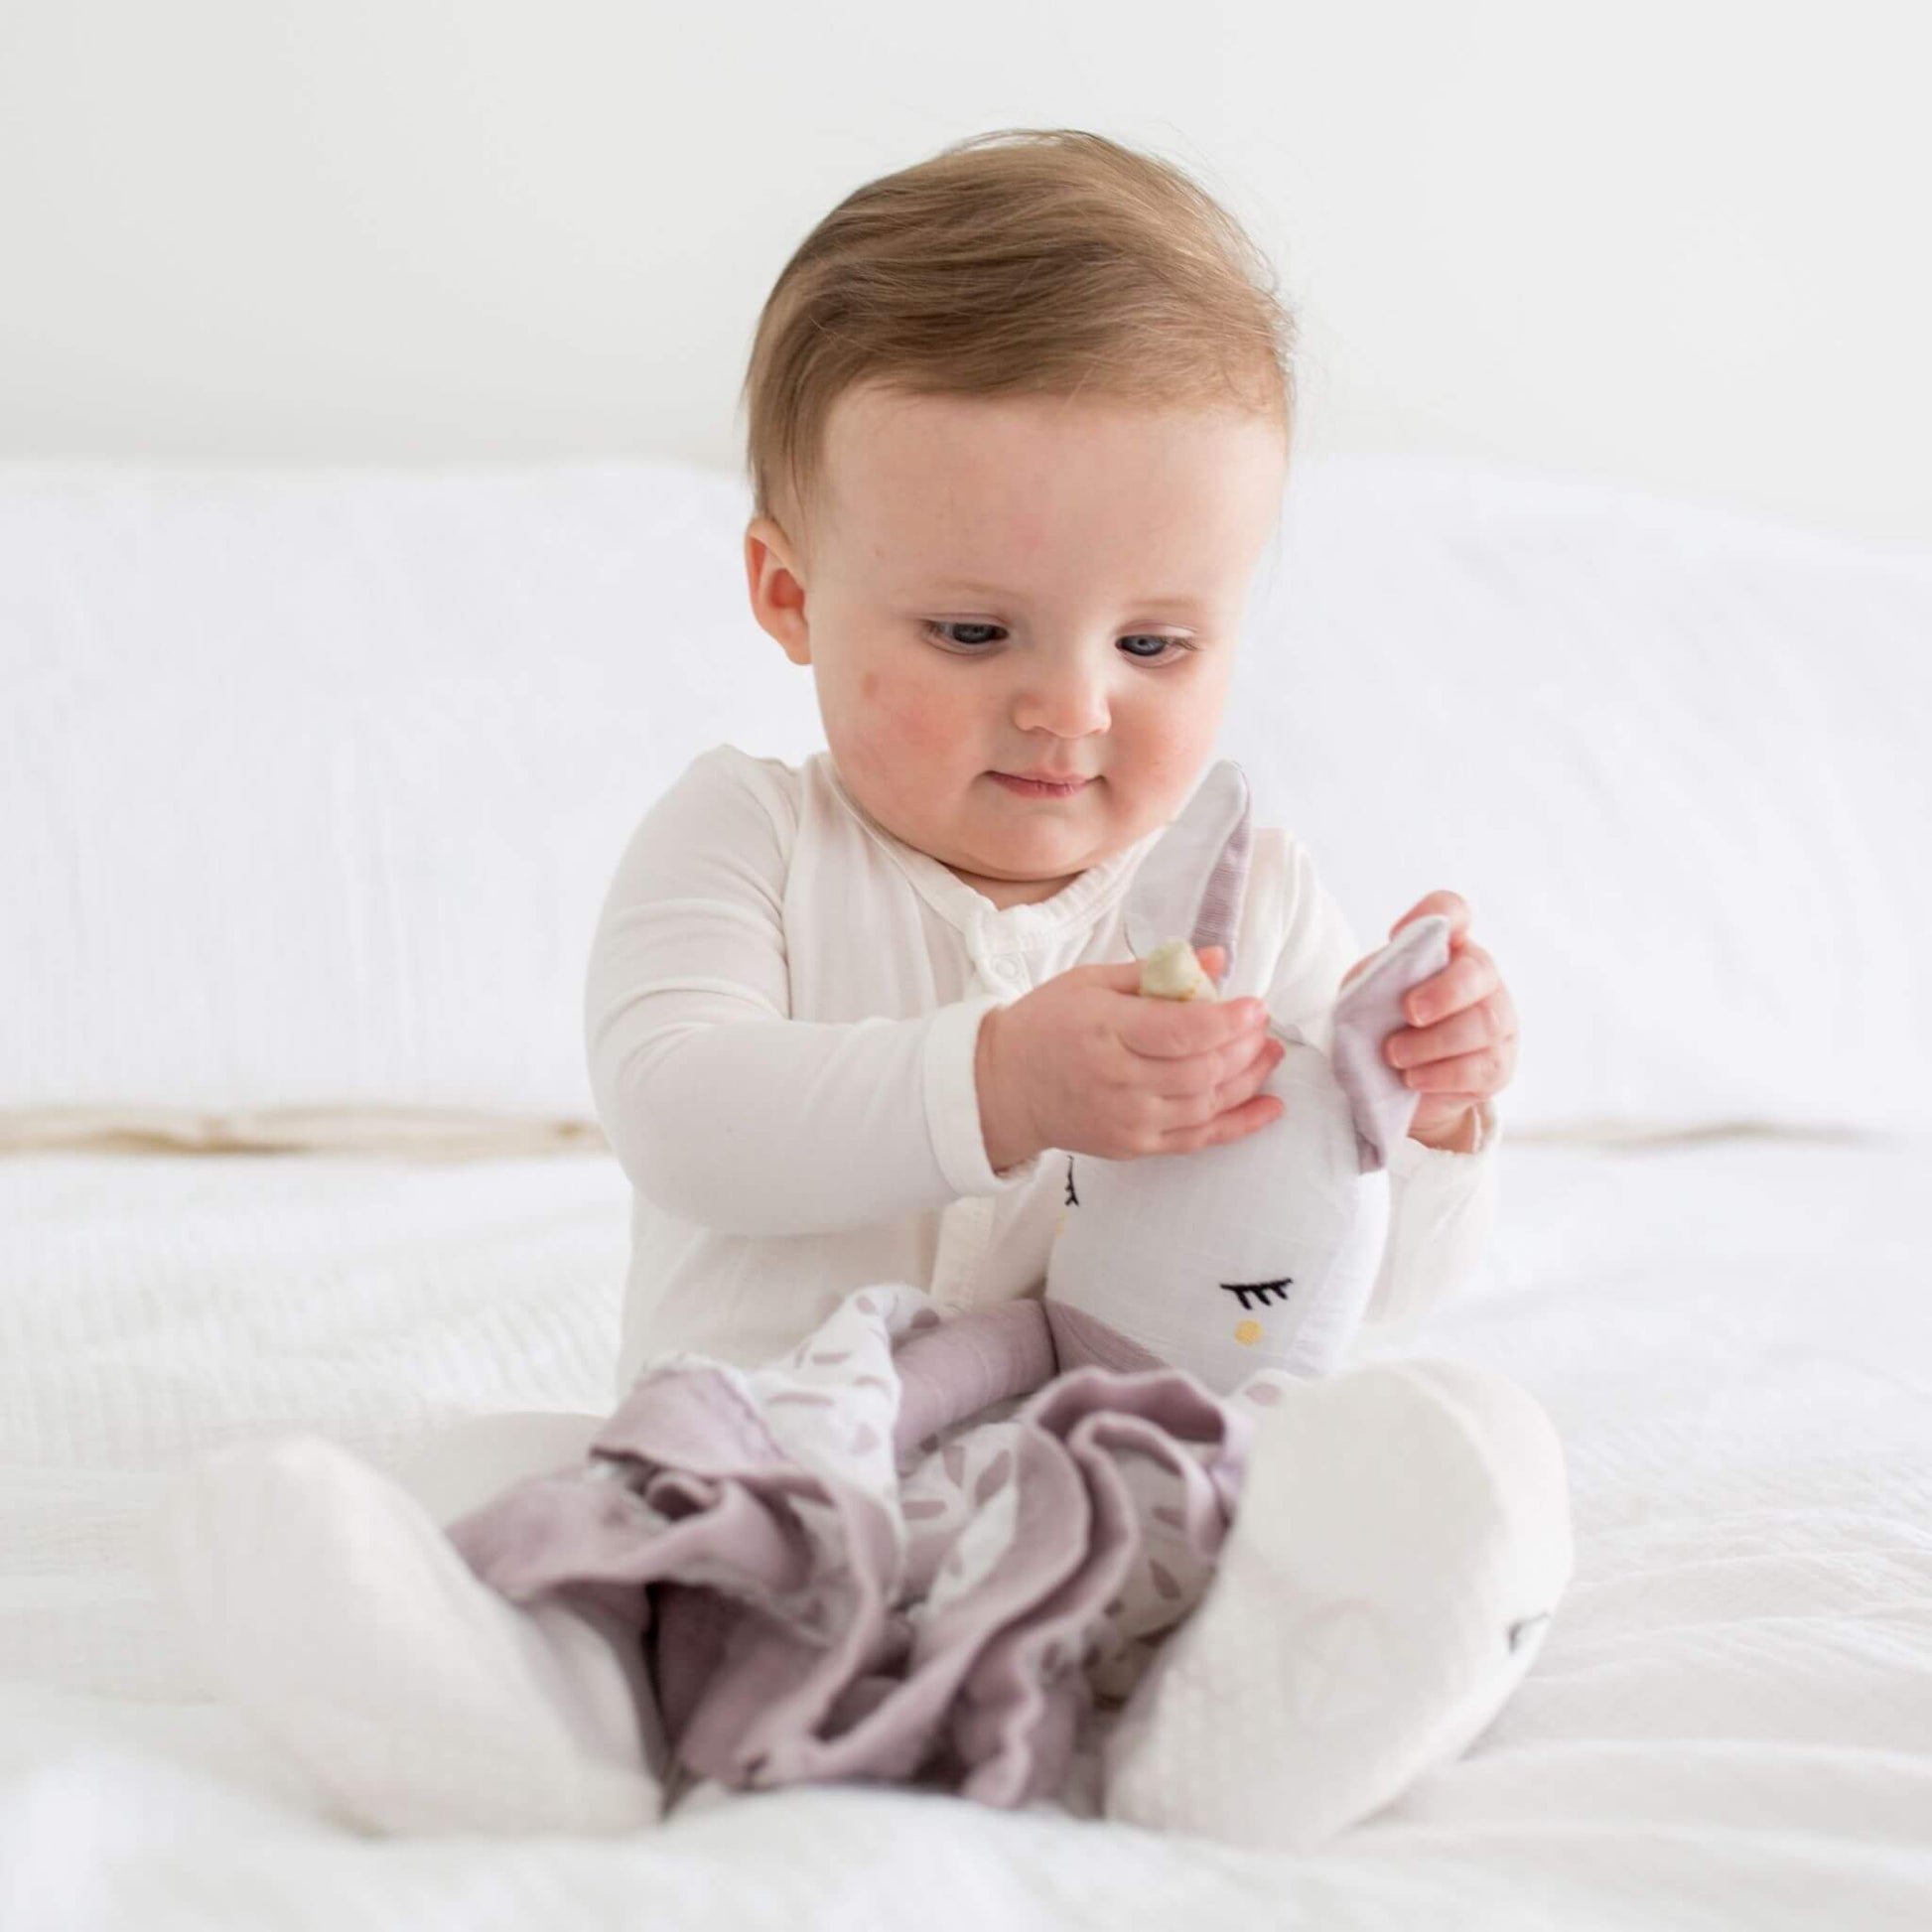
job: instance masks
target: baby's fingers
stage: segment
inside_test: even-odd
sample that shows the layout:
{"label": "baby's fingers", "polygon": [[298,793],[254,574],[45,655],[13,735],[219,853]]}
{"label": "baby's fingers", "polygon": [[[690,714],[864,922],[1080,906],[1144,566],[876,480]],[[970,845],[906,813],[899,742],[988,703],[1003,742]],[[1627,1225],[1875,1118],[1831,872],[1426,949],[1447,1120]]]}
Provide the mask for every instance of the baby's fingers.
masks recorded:
{"label": "baby's fingers", "polygon": [[[1212,1116],[1211,1112],[1245,1098],[1278,1065],[1286,1050],[1285,1044],[1264,1033],[1241,1035],[1221,1048],[1185,1059],[1144,1060],[1156,1084],[1153,1091],[1183,1109],[1180,1117],[1191,1124]],[[1211,1103],[1209,1113],[1198,1112],[1203,1103]]]}
{"label": "baby's fingers", "polygon": [[1517,1053],[1516,1040],[1512,1037],[1485,1051],[1464,1054],[1409,1067],[1403,1074],[1404,1085],[1427,1093],[1467,1095],[1481,1098],[1498,1094],[1513,1077]]}
{"label": "baby's fingers", "polygon": [[1174,1101],[1169,1127],[1199,1127],[1209,1124],[1220,1115],[1252,1098],[1264,1085],[1286,1053],[1285,1044],[1271,1037],[1264,1040],[1259,1050],[1244,1065],[1200,1092]]}
{"label": "baby's fingers", "polygon": [[1478,1050],[1515,1035],[1514,1012],[1501,988],[1491,998],[1455,1012],[1430,1026],[1393,1031],[1384,1041],[1384,1057],[1395,1068],[1404,1068]]}
{"label": "baby's fingers", "polygon": [[1279,1119],[1285,1111],[1285,1104],[1279,1096],[1268,1093],[1258,1093],[1241,1105],[1221,1113],[1205,1124],[1179,1129],[1163,1138],[1158,1151],[1164,1153],[1183,1153],[1230,1142],[1262,1129]]}
{"label": "baby's fingers", "polygon": [[1130,1051],[1150,1058],[1185,1058],[1211,1051],[1243,1038],[1251,1038],[1265,1029],[1268,1015],[1265,1003],[1254,996],[1226,1002],[1203,1000],[1179,1001],[1138,996],[1118,1008],[1117,1036]]}

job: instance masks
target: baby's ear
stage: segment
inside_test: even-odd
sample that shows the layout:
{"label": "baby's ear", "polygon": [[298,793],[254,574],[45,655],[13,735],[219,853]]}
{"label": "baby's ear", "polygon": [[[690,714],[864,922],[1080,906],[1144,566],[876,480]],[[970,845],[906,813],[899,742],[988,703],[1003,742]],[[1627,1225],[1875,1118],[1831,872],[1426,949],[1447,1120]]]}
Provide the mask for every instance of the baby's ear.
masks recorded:
{"label": "baby's ear", "polygon": [[1245,773],[1236,760],[1221,758],[1210,766],[1183,807],[1142,860],[1130,885],[1125,907],[1126,938],[1135,955],[1143,958],[1164,942],[1184,937],[1198,950],[1211,944],[1224,947],[1223,981],[1231,974],[1249,867],[1251,842],[1251,797]]}

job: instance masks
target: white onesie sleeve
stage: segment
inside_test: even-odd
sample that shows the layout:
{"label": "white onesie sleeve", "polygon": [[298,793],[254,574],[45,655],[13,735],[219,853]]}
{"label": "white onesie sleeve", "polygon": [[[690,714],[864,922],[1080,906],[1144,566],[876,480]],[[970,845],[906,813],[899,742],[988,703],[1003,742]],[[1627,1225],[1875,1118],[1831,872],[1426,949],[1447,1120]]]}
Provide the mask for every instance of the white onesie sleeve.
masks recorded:
{"label": "white onesie sleeve", "polygon": [[708,755],[695,760],[648,810],[623,851],[593,940],[585,993],[586,1047],[594,1099],[608,1139],[632,1186],[665,1212],[723,1233],[762,1236],[820,1233],[874,1223],[1022,1185],[1037,1162],[994,1172],[981,1132],[973,1063],[979,1023],[1001,996],[972,997],[915,1017],[830,1024],[791,1019],[782,910],[790,829],[739,775],[732,761]]}
{"label": "white onesie sleeve", "polygon": [[[1493,1102],[1482,1103],[1475,1152],[1437,1150],[1405,1136],[1390,1155],[1390,1228],[1382,1263],[1363,1317],[1366,1323],[1393,1324],[1411,1319],[1461,1285],[1473,1268],[1494,1217],[1500,1127]],[[1333,1003],[1344,973],[1371,948],[1360,946],[1345,914],[1316,873],[1306,846],[1290,840],[1289,922],[1268,997],[1272,1013],[1283,1023],[1298,1025],[1312,1044],[1328,1050]]]}

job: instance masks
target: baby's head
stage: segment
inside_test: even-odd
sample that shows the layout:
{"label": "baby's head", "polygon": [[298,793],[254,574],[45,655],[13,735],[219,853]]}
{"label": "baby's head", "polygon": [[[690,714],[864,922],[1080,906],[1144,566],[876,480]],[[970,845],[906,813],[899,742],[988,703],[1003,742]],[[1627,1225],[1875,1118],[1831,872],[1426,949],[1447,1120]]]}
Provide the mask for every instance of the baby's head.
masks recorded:
{"label": "baby's head", "polygon": [[[1011,130],[976,137],[858,190],[822,220],[787,263],[761,312],[744,391],[755,514],[745,538],[754,614],[795,663],[811,665],[829,751],[845,786],[873,817],[1002,904],[1035,900],[1176,815],[1214,749],[1251,578],[1278,521],[1292,426],[1294,328],[1263,257],[1228,213],[1174,168],[1079,130]],[[1033,791],[1002,779],[1035,772],[1087,780],[1071,791]]]}

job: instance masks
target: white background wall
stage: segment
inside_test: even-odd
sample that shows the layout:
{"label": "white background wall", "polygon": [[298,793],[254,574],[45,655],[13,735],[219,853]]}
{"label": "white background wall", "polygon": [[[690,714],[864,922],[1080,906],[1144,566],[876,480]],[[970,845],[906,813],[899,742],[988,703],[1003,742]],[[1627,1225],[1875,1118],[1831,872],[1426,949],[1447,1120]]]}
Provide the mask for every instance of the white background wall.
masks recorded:
{"label": "white background wall", "polygon": [[970,132],[1005,125],[1084,125],[1180,160],[1235,208],[1275,258],[1305,318],[1305,449],[1448,452],[1609,477],[1876,536],[1932,538],[1932,279],[1925,236],[1932,154],[1921,10],[1897,0],[1270,0],[804,4],[673,5],[571,0],[0,0],[0,457],[133,454],[218,460],[448,460],[651,451],[738,465],[737,389],[759,303],[795,242],[850,188]]}

